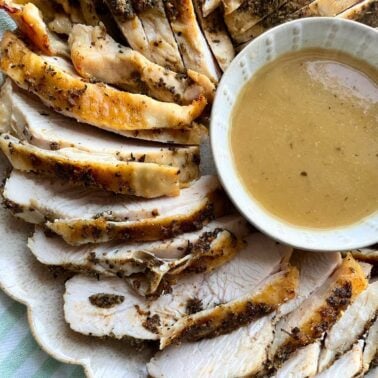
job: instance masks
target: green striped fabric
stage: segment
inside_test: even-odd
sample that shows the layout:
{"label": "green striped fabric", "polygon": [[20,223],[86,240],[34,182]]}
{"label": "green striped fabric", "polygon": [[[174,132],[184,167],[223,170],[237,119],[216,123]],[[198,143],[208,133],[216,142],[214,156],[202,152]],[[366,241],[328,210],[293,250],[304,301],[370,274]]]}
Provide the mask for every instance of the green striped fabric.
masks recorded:
{"label": "green striped fabric", "polygon": [[[0,378],[48,378],[52,377],[57,378],[80,378],[84,377],[83,369],[79,366],[65,365],[48,356],[37,344],[34,340],[28,326],[25,306],[15,302],[0,291]],[[8,18],[4,12],[0,11],[0,32],[5,30],[14,28],[13,22]]]}

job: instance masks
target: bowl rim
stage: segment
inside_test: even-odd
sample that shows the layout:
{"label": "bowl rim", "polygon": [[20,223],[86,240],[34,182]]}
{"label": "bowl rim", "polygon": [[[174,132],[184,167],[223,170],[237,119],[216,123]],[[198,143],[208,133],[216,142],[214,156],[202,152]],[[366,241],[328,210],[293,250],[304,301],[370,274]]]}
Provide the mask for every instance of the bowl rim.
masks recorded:
{"label": "bowl rim", "polygon": [[[378,243],[378,228],[374,238],[343,241],[332,235],[341,232],[345,234],[352,231],[362,234],[365,233],[368,226],[364,222],[373,220],[378,225],[378,211],[363,219],[360,222],[345,226],[326,229],[313,229],[294,225],[284,221],[270,213],[261,206],[257,200],[250,196],[238,177],[237,172],[235,172],[235,178],[237,179],[230,182],[226,179],[227,173],[221,166],[221,160],[220,155],[222,151],[217,146],[220,137],[217,132],[215,123],[219,100],[224,89],[231,77],[233,70],[240,65],[240,61],[246,56],[261,39],[265,39],[271,34],[279,32],[284,32],[294,25],[300,24],[305,27],[310,24],[316,24],[320,27],[325,24],[336,24],[345,23],[369,33],[374,31],[378,37],[378,30],[355,21],[333,17],[310,17],[287,22],[270,29],[257,37],[246,45],[233,60],[223,75],[218,86],[214,99],[210,120],[210,145],[216,168],[220,182],[235,206],[248,221],[259,230],[281,243],[290,245],[296,248],[307,250],[322,252],[345,251],[366,247]],[[240,201],[234,196],[233,189],[235,184],[239,184],[243,191],[247,196],[250,204],[256,205],[270,222],[280,224],[283,230],[288,230],[296,236],[289,238],[285,237],[285,232],[279,233],[271,229],[274,227],[263,227],[259,221],[259,218],[252,216]],[[313,238],[326,238],[321,243],[317,244],[310,240],[304,241],[304,237],[299,237],[300,233],[305,233]],[[230,125],[227,126],[227,158],[233,161],[229,140],[229,135]],[[233,105],[227,113],[229,115],[233,108]],[[265,62],[260,68],[264,67],[269,62]],[[239,94],[243,87],[243,85],[236,94]],[[235,171],[234,165],[232,164],[233,171]]]}

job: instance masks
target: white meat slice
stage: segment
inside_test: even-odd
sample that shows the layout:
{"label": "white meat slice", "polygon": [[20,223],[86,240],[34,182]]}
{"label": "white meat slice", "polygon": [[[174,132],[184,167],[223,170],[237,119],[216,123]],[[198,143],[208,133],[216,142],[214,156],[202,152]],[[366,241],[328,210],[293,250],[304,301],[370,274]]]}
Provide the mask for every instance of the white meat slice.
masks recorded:
{"label": "white meat slice", "polygon": [[103,27],[92,27],[84,25],[75,25],[70,35],[69,40],[72,61],[77,71],[85,78],[93,81],[93,79],[118,86],[134,93],[143,93],[162,101],[188,104],[203,94],[211,103],[215,90],[215,86],[206,76],[190,71],[186,74],[179,75],[175,72],[150,61],[138,52],[119,44],[108,35]]}
{"label": "white meat slice", "polygon": [[376,318],[374,322],[370,328],[366,339],[365,346],[363,353],[363,368],[364,372],[366,372],[378,365],[378,318]]}
{"label": "white meat slice", "polygon": [[273,1],[261,0],[252,1],[244,0],[240,7],[239,7],[233,12],[225,15],[225,22],[232,37],[235,41],[238,37],[238,36],[244,33],[249,29],[255,25],[267,16],[275,11],[282,5],[287,1],[283,0],[277,0]]}
{"label": "white meat slice", "polygon": [[178,197],[164,197],[151,200],[121,195],[115,196],[111,193],[92,188],[85,188],[73,185],[64,181],[52,180],[34,175],[20,172],[14,170],[6,182],[3,192],[3,197],[10,208],[14,210],[15,215],[32,223],[42,223],[46,220],[65,219],[103,219],[121,222],[126,221],[135,222],[151,218],[178,216],[180,207],[189,210],[191,206],[196,209],[203,200],[212,196],[215,191],[220,190],[219,181],[213,176],[203,176],[191,186],[182,190]]}
{"label": "white meat slice", "polygon": [[[122,280],[109,278],[98,281],[89,277],[77,276],[66,282],[65,307],[65,316],[72,329],[81,333],[102,336],[111,335],[117,338],[128,336],[136,338],[158,339],[161,333],[181,318],[188,315],[188,310],[192,313],[201,310],[207,310],[242,297],[254,290],[263,280],[279,270],[282,261],[291,253],[291,249],[277,244],[273,241],[261,234],[253,234],[247,238],[247,245],[233,259],[212,272],[187,275],[183,277],[167,291],[155,300],[147,300],[133,293]],[[125,299],[121,304],[110,309],[104,309],[92,304],[87,298],[100,293],[123,295]]]}
{"label": "white meat slice", "polygon": [[297,308],[316,290],[323,285],[335,270],[342,262],[341,253],[323,253],[299,251],[295,250],[290,260],[290,263],[298,268],[300,273],[300,282],[296,298],[282,305],[278,311],[276,319],[288,314]]}
{"label": "white meat slice", "polygon": [[163,349],[168,346],[173,342],[184,341],[193,341],[200,340],[207,337],[215,337],[220,335],[229,333],[235,329],[248,324],[255,318],[275,311],[281,304],[286,302],[295,296],[298,284],[299,271],[292,266],[285,270],[270,276],[249,293],[237,299],[210,309],[197,312],[194,314],[180,319],[173,325],[163,331],[160,343],[160,348]]}
{"label": "white meat slice", "polygon": [[[184,65],[174,36],[167,18],[165,12],[163,0],[154,0],[153,5],[146,7],[139,5],[140,10],[136,9],[138,16],[142,22],[143,26],[149,46],[150,53],[153,58],[153,61],[163,67],[165,67],[177,72],[184,72]],[[144,3],[136,1],[133,5],[142,4]]]}
{"label": "white meat slice", "polygon": [[314,376],[317,372],[318,363],[318,359],[320,354],[320,343],[316,342],[308,345],[295,351],[291,357],[279,368],[273,376],[275,378],[305,378]]}
{"label": "white meat slice", "polygon": [[105,0],[112,15],[124,37],[125,37],[131,48],[139,52],[152,61],[154,60],[149,49],[149,46],[145,32],[141,21],[135,13],[130,0]]}
{"label": "white meat slice", "polygon": [[309,17],[326,16],[330,17],[335,16],[346,10],[356,4],[362,0],[315,0],[308,5],[302,8],[293,14],[291,18],[293,19],[298,18]]}
{"label": "white meat slice", "polygon": [[214,82],[218,82],[220,76],[220,72],[214,59],[209,47],[197,21],[195,12],[192,0],[184,0],[180,1],[174,0],[168,0],[164,2],[167,15],[176,38],[186,68],[198,72],[207,76]]}
{"label": "white meat slice", "polygon": [[78,77],[72,75],[58,65],[54,64],[33,52],[13,33],[6,32],[0,44],[1,57],[0,68],[5,73],[21,87],[35,94],[47,105],[65,115],[95,126],[118,132],[125,130],[130,130],[170,128],[178,129],[189,127],[193,120],[201,114],[207,102],[205,97],[201,96],[190,105],[182,106],[172,103],[160,102],[143,95],[124,92],[102,84],[85,83]]}
{"label": "white meat slice", "polygon": [[165,277],[169,279],[185,272],[201,270],[209,271],[233,257],[240,247],[241,238],[248,234],[247,222],[239,216],[229,216],[210,223],[200,231],[187,233],[170,240],[145,243],[107,243],[77,247],[68,246],[60,237],[46,236],[42,228],[37,228],[32,238],[29,239],[28,245],[31,251],[42,264],[53,266],[60,266],[72,271],[103,275],[124,278],[140,294],[145,296],[155,293]]}
{"label": "white meat slice", "polygon": [[364,0],[352,7],[339,14],[337,17],[342,18],[353,20],[363,23],[369,26],[377,28],[378,26],[378,0]]}
{"label": "white meat slice", "polygon": [[354,343],[361,337],[369,324],[378,312],[378,281],[369,285],[366,290],[361,293],[356,299],[345,311],[339,320],[334,325],[328,333],[325,339],[324,345],[319,362],[319,371],[322,371],[326,369],[331,365],[338,355],[344,353],[351,348]]}
{"label": "white meat slice", "polygon": [[290,21],[293,13],[312,2],[312,0],[291,0],[286,2],[276,10],[270,14],[265,17],[260,21],[247,30],[240,34],[234,36],[234,41],[240,44],[247,42],[260,35],[269,29],[285,22]]}
{"label": "white meat slice", "polygon": [[364,342],[361,340],[354,345],[352,349],[344,354],[337,360],[326,370],[319,374],[314,377],[319,378],[332,378],[339,377],[348,378],[352,378],[361,372],[362,368],[362,358],[363,348]]}
{"label": "white meat slice", "polygon": [[178,346],[174,345],[156,354],[147,365],[149,375],[155,378],[217,378],[221,377],[225,378],[242,377],[252,376],[262,370],[267,358],[267,348],[271,344],[273,337],[273,328],[270,315],[256,321],[229,334],[210,339],[189,343],[184,343]]}
{"label": "white meat slice", "polygon": [[325,332],[333,326],[340,317],[349,304],[353,303],[358,295],[367,287],[367,281],[360,265],[355,261],[351,255],[348,255],[341,264],[322,286],[315,291],[297,308],[279,321],[276,326],[275,338],[270,353],[275,365],[278,366],[288,358],[297,349],[302,346],[305,346],[321,338]]}
{"label": "white meat slice", "polygon": [[3,131],[11,131],[5,127],[10,126],[20,139],[25,139],[31,144],[44,149],[53,150],[71,147],[90,152],[99,152],[109,154],[121,161],[153,163],[178,167],[180,171],[180,184],[187,184],[199,177],[200,152],[198,147],[194,146],[187,147],[157,146],[130,139],[125,139],[116,135],[78,123],[51,110],[44,105],[35,97],[19,89],[8,80],[2,87],[0,98],[0,105],[4,107]]}
{"label": "white meat slice", "polygon": [[217,9],[206,17],[202,14],[203,4],[203,0],[193,0],[193,4],[200,24],[203,32],[212,52],[214,55],[218,64],[223,71],[225,71],[233,59],[235,55],[233,44],[228,34],[227,29],[224,23],[222,14],[220,9]]}
{"label": "white meat slice", "polygon": [[45,54],[50,55],[61,55],[69,58],[69,50],[67,44],[56,35],[48,29],[42,17],[40,10],[31,2],[24,4],[26,5],[18,4],[12,0],[0,0],[0,8],[5,10],[8,14],[14,20],[21,31],[24,34],[33,42],[33,44]]}
{"label": "white meat slice", "polygon": [[222,1],[220,0],[204,0],[203,2],[202,9],[204,17],[206,17],[210,14],[221,5]]}
{"label": "white meat slice", "polygon": [[11,163],[14,168],[26,172],[32,172],[51,177],[57,177],[64,180],[103,189],[115,193],[130,194],[147,198],[153,198],[165,195],[176,196],[180,193],[177,168],[150,163],[122,162],[108,154],[91,153],[71,148],[67,148],[56,151],[44,150],[21,141],[9,134],[1,134],[0,139],[0,148]]}

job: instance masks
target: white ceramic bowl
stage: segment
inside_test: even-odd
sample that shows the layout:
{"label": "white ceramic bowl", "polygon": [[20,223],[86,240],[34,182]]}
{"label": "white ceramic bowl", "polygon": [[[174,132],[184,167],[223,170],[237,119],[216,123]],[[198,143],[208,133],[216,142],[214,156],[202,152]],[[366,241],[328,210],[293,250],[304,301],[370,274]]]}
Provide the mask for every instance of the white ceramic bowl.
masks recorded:
{"label": "white ceramic bowl", "polygon": [[231,116],[234,104],[242,88],[261,67],[283,54],[305,48],[324,48],[342,51],[366,61],[378,69],[378,31],[374,29],[352,21],[334,18],[309,18],[289,22],[272,29],[254,40],[239,53],[225,73],[219,85],[212,112],[211,123],[211,144],[216,166],[223,185],[234,203],[250,222],[258,228],[275,239],[298,248],[323,251],[346,250],[353,249],[373,244],[378,242],[378,212],[358,223],[346,227],[329,230],[320,230],[297,227],[284,222],[265,211],[259,203],[250,196],[243,186],[234,167],[229,138],[231,123]]}

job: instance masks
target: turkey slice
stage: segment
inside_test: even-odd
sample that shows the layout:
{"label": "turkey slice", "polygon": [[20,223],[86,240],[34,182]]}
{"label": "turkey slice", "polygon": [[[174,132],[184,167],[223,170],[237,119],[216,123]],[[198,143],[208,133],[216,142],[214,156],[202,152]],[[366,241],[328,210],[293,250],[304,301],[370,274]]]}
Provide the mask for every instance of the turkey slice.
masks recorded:
{"label": "turkey slice", "polygon": [[341,254],[329,252],[325,253],[298,251],[294,251],[289,263],[297,267],[300,273],[300,282],[296,297],[292,300],[284,304],[279,308],[278,313],[275,319],[279,318],[288,314],[297,308],[316,290],[323,285],[335,270],[342,262]]}
{"label": "turkey slice", "polygon": [[276,366],[283,362],[297,349],[302,346],[305,346],[317,340],[329,329],[335,324],[345,310],[367,286],[367,281],[364,273],[360,265],[355,261],[351,255],[348,255],[341,264],[322,286],[315,291],[296,309],[283,318],[277,323],[274,341],[270,352]]}
{"label": "turkey slice", "polygon": [[11,163],[14,168],[26,172],[31,172],[68,181],[99,188],[115,193],[128,194],[150,198],[159,197],[164,195],[175,196],[179,194],[178,168],[171,167],[150,163],[122,162],[108,154],[90,153],[72,148],[67,148],[56,151],[44,150],[21,141],[9,134],[1,134],[0,139],[0,148]]}
{"label": "turkey slice", "polygon": [[364,332],[367,327],[374,318],[378,312],[378,281],[369,285],[344,312],[341,317],[328,332],[324,342],[324,345],[319,362],[319,371],[322,371],[328,368],[339,355],[348,351]]}
{"label": "turkey slice", "polygon": [[192,0],[184,0],[180,1],[174,0],[168,0],[164,2],[167,15],[176,38],[186,68],[198,72],[207,76],[214,82],[218,82],[220,76],[220,72],[214,59],[209,47],[197,21],[195,12]]}
{"label": "turkey slice", "polygon": [[320,343],[316,342],[308,345],[295,351],[291,357],[286,361],[283,364],[276,372],[273,376],[275,378],[285,378],[289,377],[302,378],[312,377],[317,374],[318,361],[320,353]]}
{"label": "turkey slice", "polygon": [[222,2],[224,6],[224,11],[225,15],[229,14],[237,10],[244,2],[243,0],[222,0]]}
{"label": "turkey slice", "polygon": [[347,19],[354,20],[365,24],[369,26],[377,28],[378,26],[378,0],[364,0],[350,8],[339,14],[337,17]]}
{"label": "turkey slice", "polygon": [[50,55],[61,55],[69,58],[69,50],[66,43],[48,29],[42,17],[40,10],[31,2],[24,5],[18,4],[11,0],[0,0],[0,9],[4,9],[10,17],[14,20],[21,31],[24,34],[33,42],[33,44],[45,54]]}
{"label": "turkey slice", "polygon": [[126,139],[86,125],[78,123],[51,110],[40,102],[37,98],[20,89],[7,80],[2,88],[0,96],[0,104],[4,110],[4,114],[3,131],[10,131],[9,124],[20,139],[25,139],[31,144],[44,149],[53,150],[73,147],[85,151],[97,153],[97,152],[109,154],[121,161],[153,163],[178,167],[180,171],[180,183],[185,185],[198,178],[199,174],[200,153],[199,148],[195,146],[189,147],[157,146],[130,139]]}
{"label": "turkey slice", "polygon": [[235,42],[240,43],[245,43],[256,37],[260,35],[269,29],[273,27],[283,23],[291,20],[292,14],[313,1],[311,0],[291,0],[286,2],[280,7],[272,13],[263,18],[261,21],[254,25],[250,28],[242,33],[234,37]]}
{"label": "turkey slice", "polygon": [[117,43],[110,37],[102,27],[93,27],[82,25],[75,25],[69,37],[69,42],[73,64],[80,75],[89,80],[96,80],[119,86],[134,93],[143,93],[162,101],[183,103],[188,104],[203,94],[211,103],[215,90],[214,84],[204,75],[189,71],[187,75],[179,75],[175,72],[150,61],[138,52]]}
{"label": "turkey slice", "polygon": [[224,193],[216,189],[215,191],[203,193],[203,198],[193,203],[179,204],[169,212],[155,217],[134,221],[112,221],[102,217],[95,219],[58,219],[52,222],[47,222],[47,227],[60,236],[69,244],[74,245],[80,245],[88,243],[97,243],[115,240],[146,241],[152,241],[170,238],[174,237],[183,233],[198,230],[212,220],[228,213],[230,207]]}
{"label": "turkey slice", "polygon": [[374,369],[374,366],[378,366],[378,312],[376,318],[369,330],[366,338],[365,347],[363,353],[363,368],[364,372]]}
{"label": "turkey slice", "polygon": [[159,348],[163,349],[173,342],[182,341],[194,341],[209,337],[215,337],[220,335],[229,333],[236,329],[248,324],[255,318],[275,311],[281,304],[286,302],[295,296],[298,283],[298,269],[291,267],[286,270],[275,274],[269,277],[265,280],[254,290],[238,299],[232,301],[218,306],[214,309],[204,310],[179,320],[171,327],[163,332]]}
{"label": "turkey slice", "polygon": [[59,180],[55,180],[13,170],[6,182],[3,192],[5,202],[15,215],[32,223],[43,223],[47,220],[64,219],[70,220],[74,219],[78,220],[82,219],[95,220],[100,218],[104,220],[137,222],[147,219],[164,218],[169,218],[180,215],[186,216],[179,210],[185,208],[188,212],[188,219],[190,215],[190,208],[197,209],[199,204],[205,201],[221,188],[215,176],[203,176],[191,186],[182,190],[178,197],[163,197],[155,199],[142,199],[135,197],[114,194],[93,188],[85,188]]}
{"label": "turkey slice", "polygon": [[242,34],[255,25],[267,16],[275,11],[282,5],[286,2],[285,0],[269,1],[264,0],[260,0],[252,1],[244,0],[241,6],[237,8],[234,12],[225,15],[225,21],[232,38],[236,40],[238,36]]}
{"label": "turkey slice", "polygon": [[[149,47],[149,50],[154,62],[161,66],[177,72],[184,72],[184,66],[176,41],[165,13],[164,4],[164,0],[155,0],[152,2],[134,1],[134,6],[141,21],[145,32]],[[146,6],[147,4],[151,6]]]}
{"label": "turkey slice", "polygon": [[95,84],[83,82],[80,78],[70,74],[64,69],[29,50],[23,42],[10,32],[6,32],[0,44],[1,57],[0,66],[2,71],[12,78],[18,85],[41,98],[44,103],[65,115],[95,126],[119,132],[127,130],[171,128],[181,128],[186,127],[202,113],[207,101],[203,96],[190,105],[182,106],[171,103],[159,102],[143,95],[129,93],[120,91],[103,84]]}
{"label": "turkey slice", "polygon": [[350,252],[356,260],[364,262],[375,265],[378,265],[378,250],[377,245],[374,246],[350,251]]}
{"label": "turkey slice", "polygon": [[[97,280],[93,278],[77,275],[66,283],[65,304],[65,317],[71,328],[79,333],[120,338],[127,336],[142,339],[159,339],[161,334],[181,318],[202,310],[216,309],[220,304],[225,304],[242,297],[255,290],[262,281],[279,270],[282,262],[291,253],[291,249],[277,244],[273,241],[261,234],[253,234],[247,238],[246,244],[240,252],[230,261],[224,264],[217,269],[207,273],[192,274],[181,277],[171,288],[167,288],[163,294],[155,300],[147,300],[135,294],[121,279],[111,278]],[[109,295],[121,295],[125,298],[122,303],[109,309],[104,309],[91,302],[91,298],[102,293]]]}
{"label": "turkey slice", "polygon": [[233,44],[228,34],[227,29],[224,23],[222,14],[220,9],[217,9],[205,18],[202,12],[204,2],[201,0],[193,0],[193,4],[200,24],[205,37],[216,60],[222,71],[225,71],[233,59],[235,55]]}
{"label": "turkey slice", "polygon": [[354,345],[352,349],[341,356],[328,369],[319,374],[314,377],[319,378],[332,378],[339,377],[348,378],[352,378],[356,376],[361,372],[362,368],[362,357],[364,341],[360,340]]}
{"label": "turkey slice", "polygon": [[292,19],[298,18],[309,17],[322,16],[326,16],[330,17],[335,16],[346,10],[356,4],[362,0],[315,0],[308,5],[302,8],[296,12],[292,15]]}
{"label": "turkey slice", "polygon": [[205,18],[221,5],[222,1],[220,0],[203,0],[202,9],[202,11]]}
{"label": "turkey slice", "polygon": [[140,243],[107,243],[77,247],[68,246],[60,237],[46,236],[42,228],[37,228],[33,236],[29,241],[28,246],[39,261],[45,265],[60,266],[72,271],[103,275],[124,278],[140,294],[145,296],[155,293],[165,276],[169,279],[184,272],[201,270],[208,271],[232,258],[239,248],[238,241],[248,233],[247,223],[238,215],[218,219],[210,223],[200,231],[184,234],[172,239],[163,241]]}
{"label": "turkey slice", "polygon": [[178,346],[174,345],[156,354],[147,365],[147,369],[150,376],[154,378],[217,378],[221,377],[228,378],[253,376],[262,370],[267,357],[267,349],[273,339],[273,328],[270,316],[266,316],[258,320],[229,334],[210,339],[202,340],[198,342],[184,343]]}
{"label": "turkey slice", "polygon": [[132,4],[130,0],[104,0],[120,30],[132,49],[138,51],[150,60],[153,61],[152,55],[149,49],[149,45],[147,39],[141,20],[137,16],[134,11]]}

